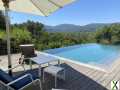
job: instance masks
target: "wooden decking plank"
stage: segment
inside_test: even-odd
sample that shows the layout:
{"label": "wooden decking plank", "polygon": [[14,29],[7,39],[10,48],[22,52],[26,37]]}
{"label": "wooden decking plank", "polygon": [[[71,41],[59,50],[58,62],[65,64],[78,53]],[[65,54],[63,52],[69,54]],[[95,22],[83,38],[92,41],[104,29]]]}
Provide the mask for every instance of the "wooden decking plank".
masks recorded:
{"label": "wooden decking plank", "polygon": [[88,90],[86,89],[90,88],[91,84],[92,86],[96,85],[100,85],[99,86],[101,85],[96,81],[104,74],[101,72],[97,71],[96,74],[95,73],[91,79],[93,79],[86,82],[88,84],[84,84],[86,85],[81,88],[83,90]]}
{"label": "wooden decking plank", "polygon": [[[79,77],[75,79],[71,82],[66,81],[68,82],[68,85],[66,85],[70,88],[73,87],[75,85],[81,83],[79,81],[81,80],[82,82],[82,80],[84,77],[83,78],[84,74],[83,74],[80,72],[82,74],[80,74],[77,76],[75,76],[74,73],[70,73],[74,75],[73,78],[74,77]],[[87,71],[87,74],[90,75],[95,71],[88,70],[90,71]],[[77,71],[76,70],[76,72],[77,72]],[[69,86],[70,86],[71,87],[69,87]]]}
{"label": "wooden decking plank", "polygon": [[[91,79],[89,77],[84,75],[85,76],[80,77],[82,78],[77,78],[79,79],[75,81],[74,85],[72,85],[73,88],[73,86],[77,88],[78,86],[79,88],[83,86],[87,83],[87,81]],[[94,71],[95,70],[91,71],[91,74],[90,72],[89,76],[93,76],[95,74],[96,70]]]}
{"label": "wooden decking plank", "polygon": [[116,74],[117,76],[120,71],[120,68],[119,70],[117,67],[116,72],[114,72],[110,73],[110,74],[106,80],[104,81],[104,85],[107,86],[108,86],[111,81],[116,77]]}
{"label": "wooden decking plank", "polygon": [[72,69],[73,67],[75,71],[76,69],[79,73],[80,72],[84,74],[85,72],[85,71],[89,70],[93,70],[94,69],[90,68],[76,64],[70,63],[71,62],[67,63],[69,62],[65,63],[70,66]]}
{"label": "wooden decking plank", "polygon": [[115,81],[119,81],[120,79],[120,71],[111,79],[110,83],[109,81],[106,86],[109,90],[111,86],[111,81],[115,80]]}
{"label": "wooden decking plank", "polygon": [[[72,82],[73,80],[77,80],[75,79],[81,78],[81,74],[78,74],[82,72],[77,72],[77,71],[72,69],[72,70],[67,68],[66,71],[67,71],[66,74],[66,80],[68,80],[68,82]],[[90,70],[85,70],[85,73],[89,74],[90,72]],[[81,68],[80,67],[80,69],[81,69]]]}

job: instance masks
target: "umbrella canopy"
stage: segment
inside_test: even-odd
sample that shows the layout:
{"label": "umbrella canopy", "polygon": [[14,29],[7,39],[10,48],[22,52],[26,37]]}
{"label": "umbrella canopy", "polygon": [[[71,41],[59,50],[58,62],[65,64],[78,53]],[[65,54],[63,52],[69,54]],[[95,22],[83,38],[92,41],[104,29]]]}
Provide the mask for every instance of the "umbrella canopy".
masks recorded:
{"label": "umbrella canopy", "polygon": [[[74,1],[76,0],[0,0],[0,10],[5,10],[6,26],[7,39],[7,43],[8,59],[8,68],[11,68],[12,66],[11,62],[10,43],[10,32],[9,34],[10,27],[10,23],[8,14],[9,10],[12,11],[27,13],[38,15],[43,16],[47,16],[49,15],[60,8],[64,7],[64,6],[69,4],[73,2]],[[12,74],[12,70],[9,70],[9,74]]]}
{"label": "umbrella canopy", "polygon": [[[47,16],[60,8],[65,6],[66,5],[67,5],[73,2],[74,1],[76,0],[9,0],[9,9],[13,11],[21,12],[33,14],[43,16]],[[2,0],[0,0],[0,9],[3,10],[5,9],[3,5],[3,4]],[[6,1],[8,0],[3,0]]]}

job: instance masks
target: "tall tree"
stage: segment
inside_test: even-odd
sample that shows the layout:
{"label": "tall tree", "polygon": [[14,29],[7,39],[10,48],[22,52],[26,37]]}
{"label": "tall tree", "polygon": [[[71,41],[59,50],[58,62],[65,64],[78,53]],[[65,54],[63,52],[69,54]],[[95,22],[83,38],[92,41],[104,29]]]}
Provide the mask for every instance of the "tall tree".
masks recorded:
{"label": "tall tree", "polygon": [[5,19],[4,15],[2,11],[0,11],[0,29],[4,30],[5,28]]}
{"label": "tall tree", "polygon": [[40,38],[41,34],[43,34],[43,29],[44,25],[42,23],[30,21],[27,21],[26,24],[28,31],[30,31],[32,33],[33,37],[35,37],[36,39],[36,37]]}

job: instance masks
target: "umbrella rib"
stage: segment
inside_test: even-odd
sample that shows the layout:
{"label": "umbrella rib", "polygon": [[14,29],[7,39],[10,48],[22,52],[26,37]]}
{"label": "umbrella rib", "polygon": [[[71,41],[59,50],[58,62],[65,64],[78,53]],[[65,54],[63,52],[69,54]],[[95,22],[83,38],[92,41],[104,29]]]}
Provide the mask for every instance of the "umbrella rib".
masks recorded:
{"label": "umbrella rib", "polygon": [[47,16],[49,16],[45,14],[35,3],[31,0],[30,0],[34,5],[36,8],[40,10],[43,15]]}
{"label": "umbrella rib", "polygon": [[62,6],[61,6],[50,0],[47,0],[56,6],[60,8],[64,7]]}

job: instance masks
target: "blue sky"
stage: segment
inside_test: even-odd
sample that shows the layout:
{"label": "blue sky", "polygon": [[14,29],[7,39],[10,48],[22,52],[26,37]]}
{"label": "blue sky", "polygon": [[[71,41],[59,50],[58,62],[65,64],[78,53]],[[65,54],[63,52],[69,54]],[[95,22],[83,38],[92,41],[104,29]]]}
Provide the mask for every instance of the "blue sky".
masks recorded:
{"label": "blue sky", "polygon": [[55,26],[53,25],[64,24],[68,24],[85,25],[91,23],[105,23],[120,22],[120,0],[75,0],[78,1],[61,9],[51,15],[47,17],[35,16],[27,14],[19,13],[12,12],[10,13],[11,23],[19,23],[26,22],[28,20],[38,21],[44,24],[48,25],[52,25]]}

